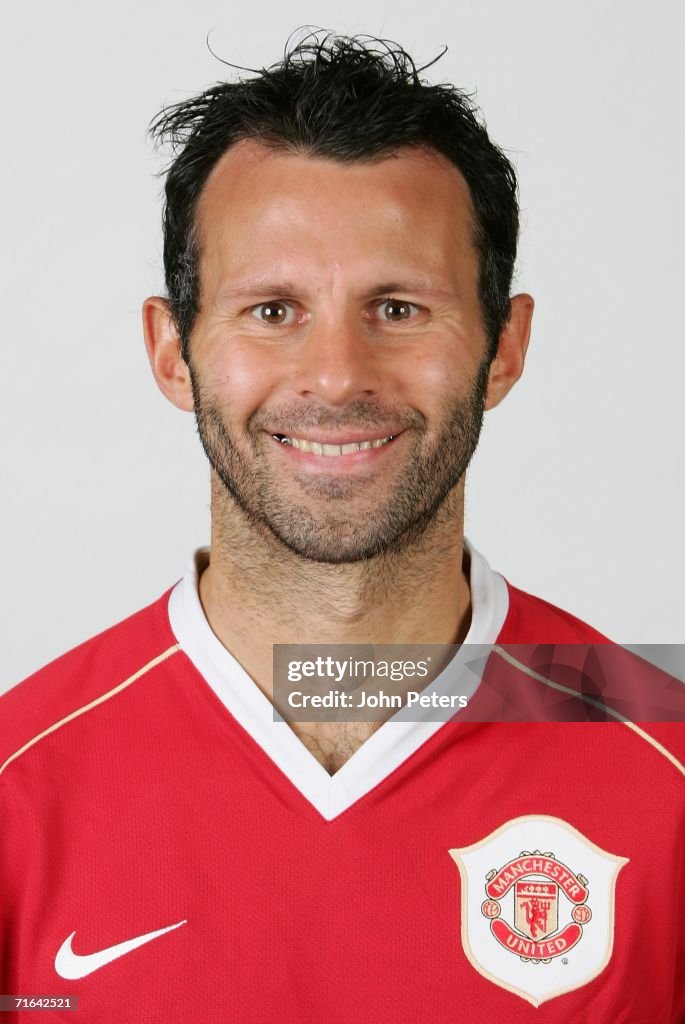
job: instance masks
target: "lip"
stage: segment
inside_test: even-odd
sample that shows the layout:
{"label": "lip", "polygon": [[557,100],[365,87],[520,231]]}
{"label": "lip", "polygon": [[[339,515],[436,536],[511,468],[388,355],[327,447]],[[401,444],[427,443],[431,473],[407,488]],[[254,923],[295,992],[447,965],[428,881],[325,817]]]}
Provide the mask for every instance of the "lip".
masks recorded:
{"label": "lip", "polygon": [[281,430],[270,431],[271,437],[275,434],[307,441],[341,445],[366,441],[381,440],[391,436],[395,438],[402,432],[402,428],[391,428],[382,433],[377,432],[372,435],[359,431],[337,431],[326,433],[315,433],[306,431],[290,434]]}
{"label": "lip", "polygon": [[[330,476],[342,475],[359,471],[375,466],[379,461],[387,457],[387,453],[397,445],[401,437],[401,432],[393,440],[382,446],[374,448],[357,450],[356,452],[334,456],[325,456],[302,451],[292,446],[284,444],[270,436],[271,443],[281,452],[281,457],[293,461],[290,465],[304,471]],[[347,443],[344,441],[331,441],[326,443]],[[367,436],[358,440],[373,440]],[[321,440],[320,436],[312,440]]]}

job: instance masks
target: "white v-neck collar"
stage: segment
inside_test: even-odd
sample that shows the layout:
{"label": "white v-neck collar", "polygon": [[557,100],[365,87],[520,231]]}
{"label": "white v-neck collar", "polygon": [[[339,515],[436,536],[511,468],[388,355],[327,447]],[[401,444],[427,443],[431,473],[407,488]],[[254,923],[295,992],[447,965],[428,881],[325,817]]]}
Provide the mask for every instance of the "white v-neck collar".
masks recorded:
{"label": "white v-neck collar", "polygon": [[[195,550],[184,575],[170,593],[168,610],[171,627],[181,648],[226,708],[290,781],[326,820],[332,820],[377,786],[443,726],[444,721],[404,721],[399,712],[376,730],[332,777],[284,721],[274,721],[274,707],[253,680],[214,634],[203,611],[198,592],[198,563],[207,556],[207,547]],[[470,556],[471,624],[464,644],[430,688],[439,691],[445,686],[470,698],[478,687],[479,677],[466,664],[474,659],[473,645],[490,645],[496,642],[507,614],[509,597],[505,581],[466,540],[463,545]],[[459,683],[458,691],[454,689],[456,679]]]}

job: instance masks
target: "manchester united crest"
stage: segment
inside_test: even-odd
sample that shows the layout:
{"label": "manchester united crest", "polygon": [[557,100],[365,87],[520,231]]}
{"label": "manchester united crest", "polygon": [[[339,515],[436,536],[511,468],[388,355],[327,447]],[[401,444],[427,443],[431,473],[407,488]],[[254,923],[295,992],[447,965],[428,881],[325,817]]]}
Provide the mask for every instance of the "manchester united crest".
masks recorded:
{"label": "manchester united crest", "polygon": [[537,1005],[589,982],[602,971],[610,959],[613,946],[614,895],[617,874],[628,859],[605,852],[568,823],[556,817],[531,815],[514,819],[471,846],[449,851],[459,867],[462,884],[462,941],[466,955],[476,969],[488,979]]}

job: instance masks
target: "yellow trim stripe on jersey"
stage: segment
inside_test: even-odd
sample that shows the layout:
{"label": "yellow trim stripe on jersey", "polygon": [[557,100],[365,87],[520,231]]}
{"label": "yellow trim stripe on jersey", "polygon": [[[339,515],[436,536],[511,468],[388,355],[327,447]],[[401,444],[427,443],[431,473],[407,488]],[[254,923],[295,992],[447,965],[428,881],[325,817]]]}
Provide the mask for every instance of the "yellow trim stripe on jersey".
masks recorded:
{"label": "yellow trim stripe on jersey", "polygon": [[[492,650],[516,668],[545,685],[580,699],[606,712],[628,727],[660,753],[668,760],[685,776],[685,766],[664,746],[637,725],[609,707],[589,697],[546,678],[520,662],[496,644]],[[71,713],[38,734],[21,747],[0,766],[0,776],[10,763],[43,738],[74,719],[102,703],[124,689],[153,668],[181,649],[179,644],[175,644],[153,659],[140,669],[111,690]]]}
{"label": "yellow trim stripe on jersey", "polygon": [[597,700],[566,687],[543,676],[517,660],[499,645],[495,645],[492,650],[513,666],[517,668],[525,674],[554,689],[575,697],[609,714],[628,727],[653,747],[675,766],[685,776],[685,766],[664,746],[637,725],[610,707]]}
{"label": "yellow trim stripe on jersey", "polygon": [[156,666],[181,649],[179,644],[175,644],[149,662],[117,686],[89,703],[77,709],[32,738],[6,760],[0,767],[0,776],[8,765],[31,747],[45,737],[70,721],[85,713],[120,692]]}

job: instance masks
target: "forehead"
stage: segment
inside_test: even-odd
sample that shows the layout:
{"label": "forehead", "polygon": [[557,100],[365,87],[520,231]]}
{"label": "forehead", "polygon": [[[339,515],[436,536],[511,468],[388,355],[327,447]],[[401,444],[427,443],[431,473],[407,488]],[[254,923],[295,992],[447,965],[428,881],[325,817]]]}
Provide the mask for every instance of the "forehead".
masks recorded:
{"label": "forehead", "polygon": [[209,175],[197,206],[196,221],[203,261],[220,260],[232,264],[266,255],[343,261],[348,263],[373,253],[380,257],[391,253],[412,258],[429,271],[455,260],[473,262],[473,210],[468,186],[458,169],[446,158],[432,150],[405,148],[372,160],[348,162],[276,149],[252,140],[242,140],[224,153]]}

